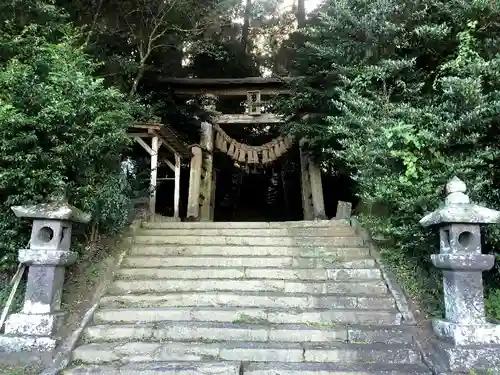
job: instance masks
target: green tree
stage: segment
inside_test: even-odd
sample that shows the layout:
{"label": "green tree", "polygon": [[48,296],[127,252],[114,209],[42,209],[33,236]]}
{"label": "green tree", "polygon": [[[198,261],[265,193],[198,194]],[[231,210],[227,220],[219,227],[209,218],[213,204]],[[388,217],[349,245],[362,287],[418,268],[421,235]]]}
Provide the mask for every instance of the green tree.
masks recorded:
{"label": "green tree", "polygon": [[[443,187],[450,178],[457,175],[467,182],[472,200],[500,209],[499,178],[499,126],[498,115],[500,108],[500,8],[498,2],[482,1],[430,1],[408,2],[397,0],[355,1],[328,1],[302,36],[308,40],[296,55],[297,71],[304,76],[295,83],[292,97],[278,104],[282,113],[311,112],[318,114],[292,124],[292,132],[315,140],[316,155],[325,163],[348,172],[357,183],[357,193],[366,207],[361,219],[376,233],[391,239],[396,247],[389,255],[396,260],[421,269],[429,268],[429,253],[436,251],[437,239],[417,223],[425,212],[435,209],[444,200]],[[487,251],[493,249],[500,239],[499,234],[494,228],[488,237]],[[491,275],[494,279],[499,275],[496,269]],[[499,285],[494,280],[490,280],[489,286]]]}
{"label": "green tree", "polygon": [[12,3],[21,7],[13,9],[0,34],[0,49],[6,57],[0,64],[0,251],[2,271],[15,266],[17,249],[26,245],[29,233],[28,224],[14,217],[9,206],[44,202],[61,183],[66,184],[69,202],[93,214],[93,224],[89,227],[108,233],[119,230],[126,221],[129,207],[129,193],[126,182],[121,175],[120,162],[121,155],[128,143],[126,131],[140,107],[126,99],[117,89],[105,86],[102,79],[94,78],[93,73],[99,66],[87,56],[78,41],[82,40],[76,29],[62,21],[62,15],[57,9],[42,2],[31,4],[34,16],[31,20],[21,19],[15,15],[21,14],[22,2]]}

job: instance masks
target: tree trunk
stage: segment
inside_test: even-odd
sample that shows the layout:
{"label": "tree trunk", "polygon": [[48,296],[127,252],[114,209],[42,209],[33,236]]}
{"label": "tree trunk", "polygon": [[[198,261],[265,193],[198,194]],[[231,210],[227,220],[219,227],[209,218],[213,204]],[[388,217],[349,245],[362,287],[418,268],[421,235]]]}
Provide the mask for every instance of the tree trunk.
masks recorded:
{"label": "tree trunk", "polygon": [[296,16],[299,28],[305,25],[306,16],[305,9],[305,0],[298,0],[298,4]]}
{"label": "tree trunk", "polygon": [[244,18],[244,23],[243,25],[241,41],[244,48],[245,52],[248,52],[249,46],[250,23],[250,21],[252,8],[252,4],[251,0],[247,0],[246,2]]}
{"label": "tree trunk", "polygon": [[141,61],[138,71],[134,79],[133,84],[129,93],[129,96],[132,97],[136,93],[139,83],[143,76],[145,71],[145,61]]}

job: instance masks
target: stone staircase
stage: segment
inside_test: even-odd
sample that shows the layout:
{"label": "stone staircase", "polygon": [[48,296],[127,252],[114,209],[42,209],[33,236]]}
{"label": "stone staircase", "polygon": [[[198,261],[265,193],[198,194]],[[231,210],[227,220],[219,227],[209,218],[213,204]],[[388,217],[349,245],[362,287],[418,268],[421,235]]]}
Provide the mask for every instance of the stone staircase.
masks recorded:
{"label": "stone staircase", "polygon": [[86,328],[81,344],[73,351],[73,364],[63,374],[121,374],[125,375],[188,374],[308,375],[429,374],[412,339],[412,327],[405,324],[369,250],[344,221],[316,221],[311,222],[261,223],[145,223],[116,279],[101,302],[92,324]]}

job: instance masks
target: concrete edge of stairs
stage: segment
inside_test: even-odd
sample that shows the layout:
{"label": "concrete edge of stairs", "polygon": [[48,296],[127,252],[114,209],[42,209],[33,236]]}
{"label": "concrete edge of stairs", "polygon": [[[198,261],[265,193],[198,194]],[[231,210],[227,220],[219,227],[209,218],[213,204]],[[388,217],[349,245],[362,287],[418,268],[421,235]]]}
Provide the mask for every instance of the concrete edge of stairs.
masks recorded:
{"label": "concrete edge of stairs", "polygon": [[369,231],[363,227],[359,221],[354,216],[350,220],[350,224],[353,228],[355,232],[363,241],[369,249],[370,253],[375,260],[381,272],[383,280],[384,280],[391,294],[395,299],[397,308],[402,314],[404,322],[408,324],[415,324],[416,322],[415,314],[409,302],[409,297],[398,283],[395,274],[385,265],[380,252]]}
{"label": "concrete edge of stairs", "polygon": [[[393,271],[385,264],[380,251],[371,234],[366,228],[364,228],[356,217],[349,218],[349,225],[353,228],[356,235],[360,237],[368,248],[370,253],[381,272],[382,278],[385,282],[390,293],[393,297],[395,301],[397,310],[401,313],[402,319],[402,324],[417,325],[417,319],[418,313],[410,302],[410,297],[400,285]],[[432,374],[449,375],[454,375],[449,370],[449,366],[444,361],[441,355],[438,354],[435,347],[436,343],[436,338],[430,326],[418,327],[414,330],[413,341],[415,348],[419,351],[423,365],[427,366],[430,370]]]}

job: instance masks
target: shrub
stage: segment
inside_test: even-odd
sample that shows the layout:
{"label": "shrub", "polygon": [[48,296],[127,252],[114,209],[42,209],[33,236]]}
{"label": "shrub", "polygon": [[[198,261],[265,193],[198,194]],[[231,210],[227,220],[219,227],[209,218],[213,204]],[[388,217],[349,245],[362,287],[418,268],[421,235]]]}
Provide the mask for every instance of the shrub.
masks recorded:
{"label": "shrub", "polygon": [[42,13],[47,12],[44,22],[21,24],[14,18],[10,19],[0,34],[0,50],[3,58],[0,65],[0,271],[12,269],[16,262],[17,249],[26,245],[29,233],[28,223],[15,218],[10,209],[11,205],[32,204],[46,201],[51,193],[65,183],[69,202],[93,215],[93,224],[89,227],[112,233],[120,229],[124,224],[127,216],[129,191],[121,175],[120,162],[121,154],[128,144],[126,131],[138,107],[113,87],[106,87],[103,80],[92,76],[98,65],[86,55],[79,44],[78,32],[72,26],[60,21],[60,17],[50,18],[54,8],[44,6],[38,10]]}

